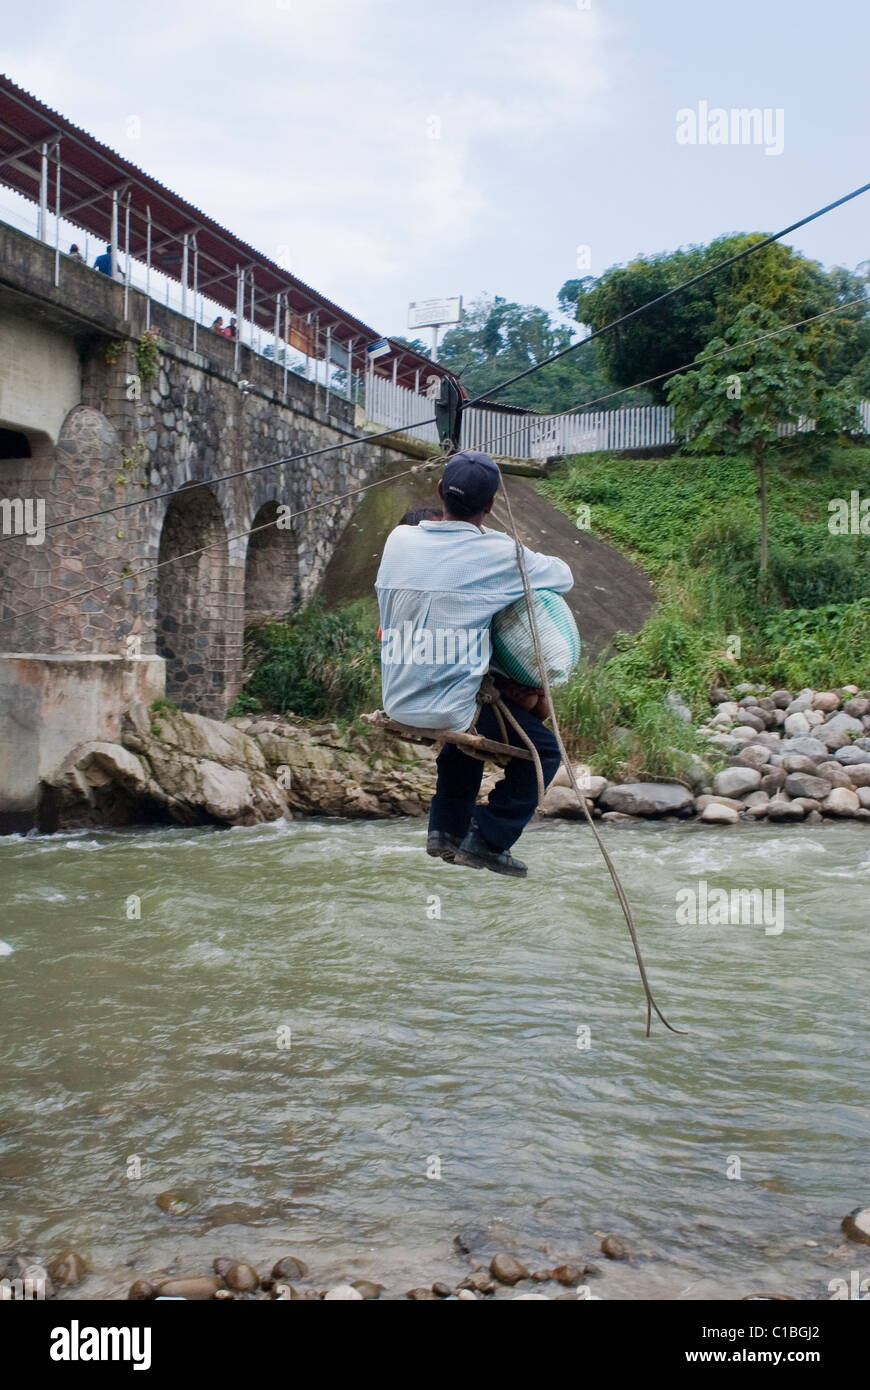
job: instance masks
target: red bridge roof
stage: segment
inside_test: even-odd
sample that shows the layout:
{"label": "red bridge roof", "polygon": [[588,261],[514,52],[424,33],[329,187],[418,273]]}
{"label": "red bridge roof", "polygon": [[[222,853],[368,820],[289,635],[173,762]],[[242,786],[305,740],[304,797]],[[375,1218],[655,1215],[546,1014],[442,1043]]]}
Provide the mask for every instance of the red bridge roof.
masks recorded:
{"label": "red bridge roof", "polygon": [[[183,234],[195,232],[198,255],[198,291],[236,313],[236,268],[253,272],[255,288],[254,314],[250,309],[250,275],[245,280],[245,318],[271,332],[274,327],[276,295],[286,293],[288,307],[295,315],[317,314],[322,352],[327,328],[331,327],[333,340],[345,346],[354,338],[354,353],[383,335],[310,287],[143,171],[0,74],[0,181],[33,202],[39,201],[42,144],[60,142],[61,182],[60,216],[106,242],[110,240],[112,195],[117,190],[122,239],[128,197],[130,209],[130,256],[145,263],[147,208],[152,218],[152,266],[180,283]],[[390,376],[397,357],[397,380],[406,386],[414,386],[416,372],[444,374],[445,369],[407,346],[390,339],[392,352],[379,358],[379,370]],[[55,160],[51,154],[49,177],[49,209],[55,211]]]}

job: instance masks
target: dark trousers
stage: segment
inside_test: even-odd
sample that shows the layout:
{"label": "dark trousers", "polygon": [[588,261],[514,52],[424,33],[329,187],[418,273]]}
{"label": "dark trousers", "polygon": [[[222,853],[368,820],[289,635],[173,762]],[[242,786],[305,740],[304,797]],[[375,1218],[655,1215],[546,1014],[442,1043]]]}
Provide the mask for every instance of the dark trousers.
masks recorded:
{"label": "dark trousers", "polygon": [[[473,815],[485,839],[499,850],[509,849],[517,840],[537,807],[537,783],[534,765],[530,760],[512,759],[507,766],[504,777],[491,791],[486,805],[475,806],[484,770],[484,762],[463,753],[454,745],[446,744],[437,758],[438,776],[436,790],[430,806],[429,830],[449,834],[462,839],[467,832]],[[555,735],[535,716],[508,701],[513,715],[531,739],[539,753],[545,784],[549,785],[559,767],[560,757]],[[491,705],[484,705],[477,722],[476,731],[487,738],[504,741]],[[524,747],[518,733],[508,725],[508,742]]]}

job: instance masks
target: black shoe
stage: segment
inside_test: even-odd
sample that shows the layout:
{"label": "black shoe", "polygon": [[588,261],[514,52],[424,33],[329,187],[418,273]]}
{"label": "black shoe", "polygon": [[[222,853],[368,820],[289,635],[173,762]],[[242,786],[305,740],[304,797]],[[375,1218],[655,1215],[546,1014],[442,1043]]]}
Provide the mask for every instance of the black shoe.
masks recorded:
{"label": "black shoe", "polygon": [[526,877],[528,872],[526,864],[512,856],[508,851],[500,851],[489,843],[480,832],[474,822],[455,854],[454,860],[455,864],[476,868],[487,868],[494,872],[509,876]]}
{"label": "black shoe", "polygon": [[450,863],[454,862],[454,856],[460,845],[460,840],[456,837],[446,833],[434,831],[428,833],[427,844],[427,854],[433,857],[439,857]]}

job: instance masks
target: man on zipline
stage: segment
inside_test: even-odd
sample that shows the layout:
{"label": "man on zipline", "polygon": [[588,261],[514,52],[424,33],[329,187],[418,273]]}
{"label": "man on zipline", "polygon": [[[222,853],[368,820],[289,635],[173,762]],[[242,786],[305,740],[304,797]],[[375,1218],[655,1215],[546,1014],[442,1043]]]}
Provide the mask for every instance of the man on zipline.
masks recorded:
{"label": "man on zipline", "polygon": [[[487,454],[464,450],[446,463],[438,489],[444,508],[443,519],[397,526],[387,539],[375,584],[380,608],[382,679],[385,714],[394,720],[416,728],[466,731],[474,720],[481,681],[490,665],[490,623],[496,613],[524,596],[514,540],[504,533],[483,527],[501,482],[499,469]],[[536,809],[538,791],[534,765],[530,760],[512,759],[483,807],[475,805],[483,774],[483,762],[446,743],[437,759],[438,779],[430,810],[427,852],[450,862],[519,877],[527,876],[527,866],[509,853]],[[499,692],[538,750],[546,786],[556,774],[560,760],[556,738],[537,715],[511,698],[510,686]],[[573,586],[573,576],[565,561],[523,549],[531,587],[564,593]],[[504,741],[492,709],[483,705],[475,729],[484,737]],[[509,742],[522,746],[511,728]]]}

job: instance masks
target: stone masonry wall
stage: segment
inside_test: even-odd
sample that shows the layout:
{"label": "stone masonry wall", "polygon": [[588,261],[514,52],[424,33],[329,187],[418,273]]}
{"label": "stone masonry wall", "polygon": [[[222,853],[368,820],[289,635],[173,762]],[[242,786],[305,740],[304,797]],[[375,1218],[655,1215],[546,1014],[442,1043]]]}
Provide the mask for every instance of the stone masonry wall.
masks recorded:
{"label": "stone masonry wall", "polygon": [[[151,322],[160,346],[156,372],[146,379],[137,363],[136,346],[145,331],[147,300],[131,290],[127,320],[123,319],[124,287],[63,258],[60,288],[52,285],[53,252],[10,228],[0,228],[0,242],[13,241],[5,262],[0,244],[0,308],[14,289],[16,314],[30,311],[45,333],[72,336],[81,359],[82,400],[69,411],[55,440],[30,428],[31,459],[0,460],[0,497],[44,497],[47,523],[172,491],[175,495],[48,532],[41,546],[16,537],[0,545],[0,650],[158,655],[167,659],[167,692],[183,707],[220,717],[239,689],[245,617],[284,614],[313,595],[357,503],[355,497],[327,506],[330,498],[411,464],[407,455],[369,443],[346,447],[357,437],[351,404],[290,373],[285,401],[282,368],[242,347],[235,369],[235,344],[200,326],[194,351],[192,323],[162,306],[151,304]],[[335,452],[235,477],[274,460],[337,444]],[[274,525],[280,507],[296,514],[284,530]],[[51,604],[44,612],[26,616],[25,609]],[[0,420],[5,429],[21,428],[14,420]],[[104,585],[81,597],[80,589]]]}

